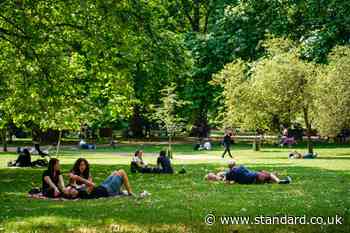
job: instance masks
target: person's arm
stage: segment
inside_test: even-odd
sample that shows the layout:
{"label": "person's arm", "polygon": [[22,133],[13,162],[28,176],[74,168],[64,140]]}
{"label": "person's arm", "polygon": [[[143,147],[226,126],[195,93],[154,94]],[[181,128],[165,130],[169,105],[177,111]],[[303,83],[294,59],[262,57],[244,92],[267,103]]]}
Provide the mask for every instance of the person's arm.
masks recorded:
{"label": "person's arm", "polygon": [[137,157],[136,156],[133,160],[133,162],[135,162],[138,167],[144,167],[144,164],[142,160]]}
{"label": "person's arm", "polygon": [[235,181],[231,180],[225,180],[225,184],[235,184]]}
{"label": "person's arm", "polygon": [[59,181],[58,185],[61,191],[63,191],[65,188],[64,179],[63,181],[63,176],[61,175],[59,175]]}
{"label": "person's arm", "polygon": [[58,196],[60,193],[60,191],[56,185],[54,184],[49,176],[45,176],[44,179],[45,182],[54,190],[55,194],[55,196]]}
{"label": "person's arm", "polygon": [[92,178],[90,175],[89,179],[85,179],[79,176],[72,173],[69,174],[69,175],[72,180],[78,181],[85,184],[89,186],[94,186],[94,183],[92,182]]}

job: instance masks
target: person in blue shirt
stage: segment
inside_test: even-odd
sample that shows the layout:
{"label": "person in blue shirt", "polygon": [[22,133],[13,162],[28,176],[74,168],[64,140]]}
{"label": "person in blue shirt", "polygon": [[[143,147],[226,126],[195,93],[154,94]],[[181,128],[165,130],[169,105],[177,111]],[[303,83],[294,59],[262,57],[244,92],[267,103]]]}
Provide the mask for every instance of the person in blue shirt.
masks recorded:
{"label": "person in blue shirt", "polygon": [[172,168],[170,159],[166,156],[166,151],[162,150],[160,153],[158,158],[157,159],[157,166],[161,174],[162,173],[166,173],[173,174],[174,172],[173,168]]}
{"label": "person in blue shirt", "polygon": [[274,173],[271,173],[266,171],[262,171],[256,172],[249,169],[242,165],[236,167],[236,163],[234,160],[229,162],[229,170],[223,173],[222,172],[217,174],[210,173],[204,178],[209,181],[225,181],[229,183],[248,184],[274,183],[283,184],[288,184],[291,182],[291,178],[289,176],[285,179],[281,179],[277,177]]}

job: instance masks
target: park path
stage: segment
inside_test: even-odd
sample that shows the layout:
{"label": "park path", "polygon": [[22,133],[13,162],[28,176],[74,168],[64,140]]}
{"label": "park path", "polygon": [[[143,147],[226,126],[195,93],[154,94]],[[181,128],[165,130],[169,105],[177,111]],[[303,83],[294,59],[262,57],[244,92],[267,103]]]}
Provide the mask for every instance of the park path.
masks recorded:
{"label": "park path", "polygon": [[[181,156],[177,158],[182,160],[189,161],[199,161],[197,160],[209,162],[210,161],[215,161],[218,159],[214,156],[212,156],[205,154],[194,154],[196,155],[190,154],[181,154]],[[86,151],[90,153],[107,154],[114,156],[130,157],[130,159],[133,155],[133,152],[122,152],[116,151],[119,149],[115,148],[117,149],[113,151],[105,151],[85,150],[80,150],[81,152]],[[65,149],[78,151],[80,149],[76,146],[70,145],[65,145],[60,147]],[[147,157],[157,157],[159,153],[157,152],[146,152],[143,154]],[[8,152],[16,152],[17,147],[8,147]],[[55,148],[51,146],[51,153],[54,154],[55,152]],[[48,149],[48,147],[43,145],[42,150],[44,151]],[[107,145],[97,145],[99,146],[108,147],[109,145],[105,144]],[[3,150],[1,146],[0,149],[0,155]],[[33,155],[34,155],[38,154],[34,152]],[[160,144],[155,144],[158,145]]]}

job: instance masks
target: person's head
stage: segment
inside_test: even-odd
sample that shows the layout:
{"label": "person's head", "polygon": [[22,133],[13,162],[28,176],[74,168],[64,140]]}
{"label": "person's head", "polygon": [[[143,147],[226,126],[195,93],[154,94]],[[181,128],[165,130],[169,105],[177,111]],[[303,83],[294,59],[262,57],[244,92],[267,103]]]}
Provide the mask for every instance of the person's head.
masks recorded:
{"label": "person's head", "polygon": [[64,198],[70,199],[74,199],[78,197],[79,194],[78,190],[75,189],[75,188],[68,186],[70,187],[67,187],[63,190]]}
{"label": "person's head", "polygon": [[205,180],[210,181],[219,181],[223,180],[223,177],[214,173],[208,173],[204,178]]}
{"label": "person's head", "polygon": [[23,154],[27,156],[30,156],[30,152],[29,151],[27,148],[24,148],[22,151]]}
{"label": "person's head", "polygon": [[134,155],[136,157],[142,158],[143,154],[143,151],[141,150],[137,150]]}
{"label": "person's head", "polygon": [[162,157],[166,157],[166,152],[167,151],[164,150],[160,151],[160,152],[159,156]]}
{"label": "person's head", "polygon": [[79,158],[75,163],[72,170],[73,173],[81,176],[86,179],[89,177],[89,164],[87,160],[83,158]]}
{"label": "person's head", "polygon": [[50,174],[51,175],[52,175],[56,172],[60,170],[60,167],[59,160],[55,158],[51,158],[48,165],[48,170]]}
{"label": "person's head", "polygon": [[228,166],[231,170],[234,166],[235,168],[236,162],[235,160],[234,160],[230,160],[228,163]]}

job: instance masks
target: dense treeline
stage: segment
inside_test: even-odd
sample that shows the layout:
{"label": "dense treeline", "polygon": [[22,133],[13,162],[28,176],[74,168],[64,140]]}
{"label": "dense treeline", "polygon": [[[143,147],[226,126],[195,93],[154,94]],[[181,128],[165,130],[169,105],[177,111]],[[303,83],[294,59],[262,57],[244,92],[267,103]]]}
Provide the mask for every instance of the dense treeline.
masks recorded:
{"label": "dense treeline", "polygon": [[5,129],[10,122],[16,125],[35,125],[42,129],[78,129],[84,124],[102,127],[127,124],[135,136],[143,136],[143,128],[151,127],[152,121],[149,117],[150,107],[160,104],[160,91],[172,83],[176,83],[176,93],[191,104],[177,110],[187,124],[192,135],[207,136],[210,127],[222,125],[252,130],[260,129],[274,131],[282,124],[289,125],[293,122],[299,122],[309,129],[318,129],[322,134],[333,135],[349,125],[349,104],[347,89],[349,70],[346,64],[349,55],[348,48],[350,41],[350,2],[335,0],[166,0],[47,1],[4,0],[0,2],[0,127]]}

